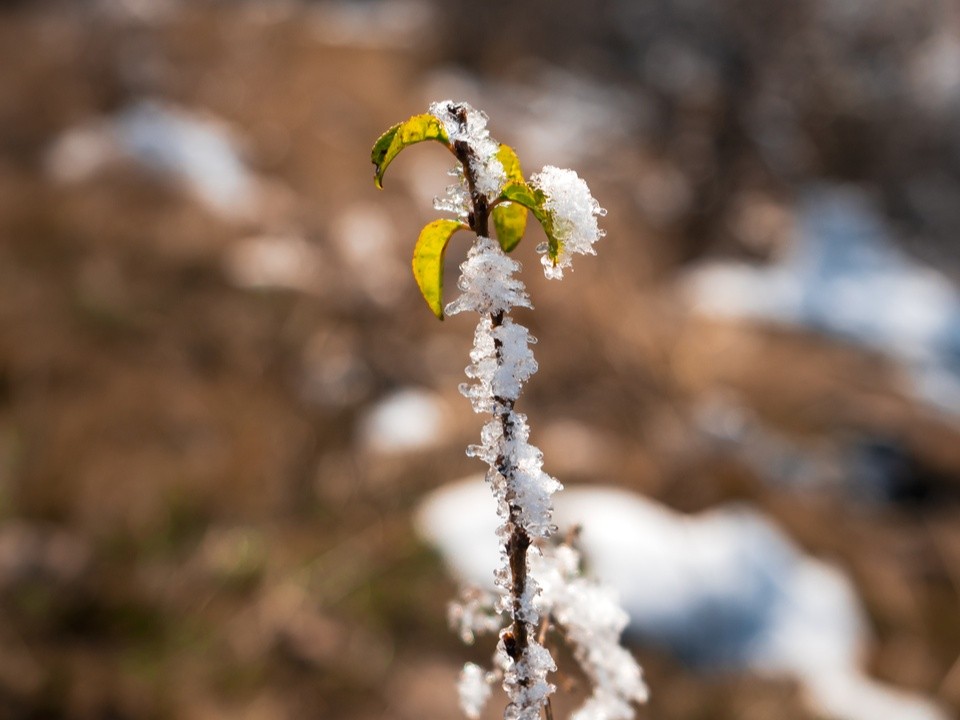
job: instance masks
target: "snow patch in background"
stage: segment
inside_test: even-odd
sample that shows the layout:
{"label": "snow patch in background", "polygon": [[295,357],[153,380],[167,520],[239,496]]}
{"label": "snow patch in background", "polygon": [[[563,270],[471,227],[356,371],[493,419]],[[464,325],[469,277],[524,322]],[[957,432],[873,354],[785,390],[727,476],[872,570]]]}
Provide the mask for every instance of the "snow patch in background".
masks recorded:
{"label": "snow patch in background", "polygon": [[421,39],[433,22],[433,10],[429,3],[416,0],[368,0],[364,2],[353,2],[342,0],[334,0],[312,6],[309,14],[311,30],[322,43],[335,46],[374,48],[409,48]]}
{"label": "snow patch in background", "polygon": [[[663,645],[696,668],[750,670],[763,674],[792,676],[801,683],[812,711],[842,720],[945,720],[946,715],[928,700],[871,680],[863,670],[864,652],[868,640],[866,616],[851,581],[839,568],[806,556],[764,515],[746,506],[725,506],[694,516],[684,516],[639,495],[616,489],[575,487],[555,496],[555,520],[562,531],[577,524],[583,527],[579,543],[592,574],[616,589],[631,620],[630,631],[647,641]],[[452,571],[463,581],[491,589],[498,560],[495,503],[481,475],[437,489],[420,506],[415,520],[419,534],[439,549]]]}
{"label": "snow patch in background", "polygon": [[224,269],[229,279],[235,286],[246,289],[288,289],[314,293],[317,289],[322,264],[319,249],[297,236],[271,235],[261,235],[238,240],[229,247],[224,257]]}
{"label": "snow patch in background", "polygon": [[362,418],[360,426],[362,444],[371,451],[385,454],[424,449],[436,445],[443,435],[444,409],[439,397],[423,389],[407,388],[396,392],[381,400]]}
{"label": "snow patch in background", "polygon": [[582,163],[586,159],[603,155],[613,147],[628,147],[637,128],[647,122],[648,109],[635,92],[629,93],[557,67],[544,65],[525,73],[526,82],[509,82],[481,85],[475,76],[448,67],[434,72],[425,81],[425,97],[468,97],[495,119],[494,130],[511,132],[507,144],[519,150],[526,174],[546,164],[570,166]]}
{"label": "snow patch in background", "polygon": [[856,342],[899,360],[909,369],[917,396],[929,405],[960,415],[960,293],[944,275],[909,258],[896,247],[880,213],[866,194],[852,187],[826,185],[808,192],[797,206],[797,229],[791,246],[780,261],[766,267],[737,262],[713,262],[692,270],[682,282],[685,293],[696,310],[708,315],[752,319],[801,326]]}
{"label": "snow patch in background", "polygon": [[46,152],[45,165],[48,173],[56,181],[67,183],[83,181],[114,161],[132,159],[151,170],[182,183],[212,210],[230,219],[244,219],[252,215],[259,201],[255,179],[243,161],[235,139],[225,122],[162,101],[145,99],[128,106],[113,116],[93,121],[66,130],[52,142]]}
{"label": "snow patch in background", "polygon": [[400,241],[389,215],[381,206],[365,202],[358,202],[348,206],[334,219],[330,231],[337,253],[343,261],[354,285],[364,293],[367,298],[383,307],[393,307],[409,289],[410,265],[405,259],[410,251],[407,247],[400,253]]}

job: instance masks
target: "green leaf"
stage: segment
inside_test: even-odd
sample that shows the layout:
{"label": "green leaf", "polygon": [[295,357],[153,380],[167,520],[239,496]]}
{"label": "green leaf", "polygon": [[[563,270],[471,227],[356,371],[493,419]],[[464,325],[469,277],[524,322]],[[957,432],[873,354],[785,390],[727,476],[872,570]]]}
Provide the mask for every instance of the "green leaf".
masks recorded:
{"label": "green leaf", "polygon": [[401,151],[410,145],[427,140],[437,140],[450,147],[449,138],[443,125],[435,116],[428,114],[420,114],[413,117],[388,129],[377,141],[372,149],[371,160],[375,166],[375,183],[378,188],[382,188],[382,178],[388,166]]}
{"label": "green leaf", "polygon": [[443,319],[442,291],[443,287],[443,261],[446,248],[452,235],[458,230],[469,229],[458,220],[440,219],[427,224],[421,231],[414,250],[412,265],[413,273],[421,293],[430,308],[439,319]]}
{"label": "green leaf", "polygon": [[546,207],[546,197],[541,189],[532,187],[522,180],[507,183],[501,192],[500,199],[522,205],[532,212],[543,228],[548,240],[548,255],[555,263],[559,256],[561,243],[555,234],[553,219],[552,215]]}
{"label": "green leaf", "polygon": [[[524,234],[527,220],[527,209],[521,204],[504,201],[493,208],[492,216],[498,240],[504,252],[510,252],[518,245]],[[510,146],[501,144],[497,156],[504,168],[507,182],[523,182],[523,176],[518,157],[515,152]]]}

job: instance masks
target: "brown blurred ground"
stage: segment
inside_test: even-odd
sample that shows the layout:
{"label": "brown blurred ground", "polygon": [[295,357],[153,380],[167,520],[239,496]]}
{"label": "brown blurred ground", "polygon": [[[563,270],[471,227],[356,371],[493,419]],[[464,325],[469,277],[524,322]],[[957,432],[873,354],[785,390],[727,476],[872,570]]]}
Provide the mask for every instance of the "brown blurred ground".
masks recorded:
{"label": "brown blurred ground", "polygon": [[[25,3],[0,13],[0,634],[0,718],[457,718],[452,684],[460,662],[471,656],[445,627],[445,603],[455,590],[435,557],[414,538],[409,512],[426,490],[478,469],[462,452],[479,425],[456,392],[470,341],[469,319],[435,323],[404,274],[387,302],[364,287],[364,264],[349,251],[351,217],[386,217],[389,232],[380,272],[405,269],[415,232],[432,215],[411,178],[445,161],[438,147],[416,149],[431,160],[398,159],[384,193],[375,192],[367,159],[371,143],[385,127],[425,108],[433,53],[335,42],[296,12],[272,13],[221,5],[186,5],[151,23]],[[551,470],[564,481],[622,484],[692,512],[732,498],[753,500],[781,523],[808,552],[840,563],[851,572],[868,607],[877,640],[868,664],[876,676],[960,707],[960,430],[904,394],[898,369],[883,358],[807,335],[689,318],[670,289],[671,272],[696,243],[675,249],[681,229],[659,230],[640,215],[630,193],[653,156],[639,145],[587,159],[577,168],[609,211],[602,248],[559,287],[527,275],[538,310],[531,316],[541,369],[522,401]],[[88,118],[109,115],[144,94],[215,114],[243,134],[246,160],[267,185],[265,205],[249,220],[223,219],[178,187],[132,163],[118,162],[78,183],[54,183],[44,168],[44,153],[58,133]],[[902,441],[921,465],[934,500],[912,505],[857,507],[840,492],[785,493],[698,437],[692,417],[699,398],[733,392],[763,420],[802,444],[872,433]],[[640,718],[807,718],[790,683],[744,677],[698,678],[665,655],[639,649],[654,696]],[[412,385],[438,393],[448,429],[433,449],[385,455],[365,447],[359,423],[366,410],[392,390]],[[265,233],[294,233],[308,241],[320,263],[308,291],[245,288],[232,281],[227,260],[239,241]],[[588,460],[563,459],[570,426],[604,449]],[[493,133],[525,153],[494,114]],[[531,237],[518,253],[530,270],[536,265]]]}

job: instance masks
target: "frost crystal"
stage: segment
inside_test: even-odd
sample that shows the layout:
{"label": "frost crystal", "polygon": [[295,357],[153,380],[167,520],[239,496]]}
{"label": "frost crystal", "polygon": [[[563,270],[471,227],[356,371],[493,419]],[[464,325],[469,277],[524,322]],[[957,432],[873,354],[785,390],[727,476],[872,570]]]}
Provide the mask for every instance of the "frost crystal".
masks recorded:
{"label": "frost crystal", "polygon": [[471,199],[462,167],[458,165],[447,173],[457,181],[447,186],[444,197],[434,198],[434,208],[441,212],[447,212],[455,215],[462,220],[466,220],[470,212]]}
{"label": "frost crystal", "polygon": [[467,717],[476,720],[480,715],[492,692],[492,684],[496,678],[496,674],[486,671],[481,667],[473,663],[466,663],[462,669],[457,687],[461,708]]}
{"label": "frost crystal", "polygon": [[[471,150],[471,169],[476,185],[477,191],[485,195],[487,200],[491,202],[498,197],[506,179],[504,168],[497,156],[499,149],[499,143],[491,137],[486,127],[488,118],[486,114],[473,108],[468,103],[445,100],[431,104],[429,111],[443,124],[452,144],[461,141],[467,143]],[[464,196],[465,203],[461,207],[469,210],[469,193]],[[465,191],[465,182],[461,173],[459,177],[461,181],[457,187]],[[451,198],[451,191],[448,187],[448,198]],[[455,192],[454,199],[461,197]],[[444,210],[448,207],[437,207]]]}
{"label": "frost crystal", "polygon": [[514,470],[512,476],[507,480],[508,494],[518,511],[516,521],[522,527],[533,537],[547,537],[553,532],[552,519],[552,495],[562,489],[562,484],[542,470],[542,452],[536,447],[528,443],[529,431],[525,415],[518,413],[511,413],[511,420],[513,427],[512,439],[503,442],[500,451]]}
{"label": "frost crystal", "polygon": [[466,311],[474,311],[483,315],[503,313],[514,307],[532,307],[523,283],[512,276],[521,266],[502,252],[498,243],[488,238],[479,237],[469,252],[467,260],[460,265],[461,275],[458,285],[463,294],[455,301],[447,305],[445,311],[447,315],[454,315]]}
{"label": "frost crystal", "polygon": [[477,325],[473,348],[470,355],[472,364],[466,368],[466,375],[476,381],[473,386],[465,383],[460,386],[461,393],[471,401],[476,413],[489,413],[494,411],[496,403],[518,399],[523,383],[537,371],[538,367],[529,346],[536,341],[524,326],[515,323],[507,317],[500,326],[494,327],[490,316],[483,316]]}
{"label": "frost crystal", "polygon": [[495,659],[504,674],[503,687],[511,701],[504,713],[505,720],[540,720],[541,710],[548,697],[557,688],[546,680],[547,674],[556,670],[556,665],[549,651],[531,638],[525,655],[515,664],[505,650],[503,637],[501,636]]}
{"label": "frost crystal", "polygon": [[450,626],[457,630],[461,638],[465,644],[473,644],[477,634],[494,633],[501,628],[501,619],[496,608],[497,598],[489,592],[473,587],[469,587],[462,590],[458,601],[451,602],[448,607],[448,619]]}
{"label": "frost crystal", "polygon": [[559,242],[559,255],[555,263],[546,253],[548,246],[542,245],[537,249],[541,254],[541,261],[546,276],[551,279],[561,279],[564,268],[572,266],[572,253],[595,254],[593,244],[606,234],[598,227],[597,216],[604,216],[606,212],[593,197],[585,181],[571,170],[547,166],[540,173],[531,176],[531,184],[543,191],[546,197],[545,207],[552,216],[554,234]]}
{"label": "frost crystal", "polygon": [[574,656],[593,685],[593,693],[570,720],[630,720],[634,715],[631,703],[644,703],[649,695],[639,667],[631,654],[620,645],[620,636],[629,619],[611,589],[584,578],[579,571],[579,554],[570,546],[563,545],[530,556],[530,570],[542,588],[537,603],[541,612],[554,618],[573,647]]}

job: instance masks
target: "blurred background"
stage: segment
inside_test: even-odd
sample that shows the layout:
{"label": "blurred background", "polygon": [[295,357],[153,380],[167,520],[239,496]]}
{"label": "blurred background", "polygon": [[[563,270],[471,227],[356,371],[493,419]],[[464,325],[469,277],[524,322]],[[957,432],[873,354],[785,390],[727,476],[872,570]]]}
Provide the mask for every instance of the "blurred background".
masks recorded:
{"label": "blurred background", "polygon": [[[960,712],[960,48],[960,9],[950,0],[709,0],[351,1],[7,0],[0,8],[0,718],[231,719],[459,717],[453,683],[464,660],[488,661],[490,643],[465,649],[445,621],[457,582],[415,527],[416,510],[431,491],[481,468],[463,452],[482,423],[457,392],[472,340],[472,319],[459,316],[438,324],[419,297],[408,267],[414,240],[448,182],[449,156],[435,143],[412,148],[392,165],[381,193],[373,187],[369,150],[380,132],[442,98],[463,99],[489,113],[492,136],[515,147],[528,173],[550,163],[576,169],[609,212],[597,258],[581,258],[563,283],[547,283],[536,262],[537,227],[516,252],[537,311],[517,312],[537,337],[540,368],[520,400],[548,470],[570,488],[614,487],[644,496],[675,521],[695,526],[725,512],[726,561],[682,590],[719,611],[685,614],[679,600],[663,637],[632,597],[631,647],[645,668],[653,699],[637,715],[647,720],[855,718],[952,718]],[[836,631],[876,693],[843,711],[787,642],[776,660],[748,649],[776,628],[760,578],[784,607],[816,606],[811,633]],[[832,574],[795,602],[785,574],[803,560]],[[638,575],[653,596],[662,580],[625,547],[617,580]],[[571,670],[559,680],[561,711],[586,689]],[[456,238],[448,254],[448,297],[467,247]]]}

